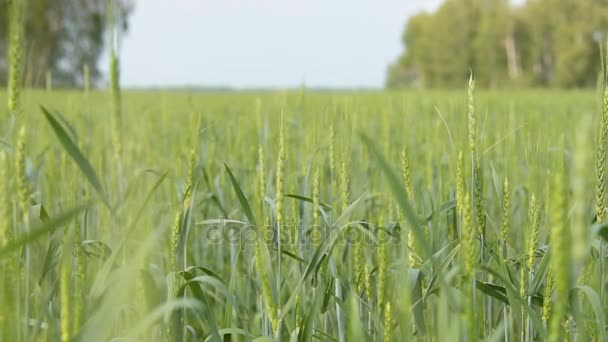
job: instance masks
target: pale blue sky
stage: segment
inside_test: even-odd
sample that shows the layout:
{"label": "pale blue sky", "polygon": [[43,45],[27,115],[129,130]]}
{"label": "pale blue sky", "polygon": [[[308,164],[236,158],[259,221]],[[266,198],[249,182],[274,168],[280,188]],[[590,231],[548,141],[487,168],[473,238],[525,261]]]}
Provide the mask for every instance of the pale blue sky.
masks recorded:
{"label": "pale blue sky", "polygon": [[407,18],[425,9],[434,10],[442,0],[136,0],[136,8],[131,20],[131,32],[123,39],[121,51],[122,86],[171,86],[184,85],[229,86],[238,88],[259,87],[297,87],[304,82],[308,86],[339,87],[383,87],[387,65],[398,57],[403,48],[400,39]]}

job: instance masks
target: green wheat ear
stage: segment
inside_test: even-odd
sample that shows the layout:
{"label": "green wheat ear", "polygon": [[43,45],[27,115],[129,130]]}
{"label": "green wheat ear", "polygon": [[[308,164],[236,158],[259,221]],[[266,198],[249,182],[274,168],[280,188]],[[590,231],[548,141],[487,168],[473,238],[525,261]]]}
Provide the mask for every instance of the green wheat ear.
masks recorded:
{"label": "green wheat ear", "polygon": [[520,268],[520,294],[524,299],[533,279],[533,268],[536,257],[537,243],[538,243],[540,224],[540,212],[536,200],[536,195],[532,193],[529,200],[528,219],[528,226],[525,244],[524,248],[526,248],[528,254],[527,255],[525,266],[522,264]]}
{"label": "green wheat ear", "polygon": [[407,195],[410,201],[413,201],[413,189],[410,172],[410,165],[408,153],[406,148],[403,148],[401,158],[402,176]]}
{"label": "green wheat ear", "polygon": [[8,109],[11,114],[19,114],[21,110],[21,104],[20,97],[23,84],[23,46],[24,42],[23,33],[23,14],[22,1],[16,0],[9,0],[9,40],[8,59],[9,63],[8,78]]}
{"label": "green wheat ear", "polygon": [[474,91],[475,93],[475,81],[471,73],[469,80],[468,87],[468,111],[467,115],[468,119],[468,134],[469,146],[472,153],[475,154],[476,149],[477,133],[477,118],[476,113]]}
{"label": "green wheat ear", "polygon": [[322,236],[321,235],[319,214],[320,198],[320,182],[319,169],[317,166],[314,171],[313,180],[312,199],[313,203],[312,210],[312,223],[311,238],[313,246],[316,251],[321,241]]}
{"label": "green wheat ear", "polygon": [[[462,215],[464,201],[464,197],[466,186],[464,172],[465,174],[464,163],[464,155],[461,150],[458,153],[458,158],[456,162],[456,219],[459,220]],[[458,228],[463,226],[457,222],[454,230],[450,229],[449,234],[450,241],[456,238],[461,236],[461,232]]]}
{"label": "green wheat ear", "polygon": [[341,208],[341,212],[344,212],[349,205],[349,172],[348,167],[346,161],[342,161],[341,165],[340,176],[340,182]]}
{"label": "green wheat ear", "polygon": [[364,289],[364,283],[362,278],[364,258],[363,253],[363,241],[355,241],[353,246],[354,270],[354,281],[357,287],[357,293],[361,294]]}
{"label": "green wheat ear", "polygon": [[190,152],[187,174],[186,183],[186,194],[185,203],[190,203],[190,199],[194,190],[196,179],[196,173],[198,165],[198,155],[196,149],[192,148]]}
{"label": "green wheat ear", "polygon": [[[463,222],[461,237],[461,246],[462,258],[464,258],[464,270],[465,278],[472,281],[474,284],[475,278],[475,264],[477,260],[477,248],[475,245],[475,229],[472,222],[471,207],[470,203],[471,199],[469,193],[467,192],[464,197],[462,214]],[[470,297],[466,306],[466,322],[469,333],[469,336],[475,336],[475,323],[474,292],[468,292]]]}
{"label": "green wheat ear", "polygon": [[384,315],[383,329],[384,335],[384,342],[390,342],[392,339],[392,310],[390,302],[387,302],[385,306]]}
{"label": "green wheat ear", "polygon": [[541,221],[540,211],[537,203],[536,196],[533,192],[530,197],[529,212],[529,221],[530,227],[527,246],[528,250],[528,269],[532,270],[536,257],[536,253],[538,241],[540,233],[540,219]]}
{"label": "green wheat ear", "polygon": [[26,129],[22,126],[19,132],[17,143],[16,158],[17,183],[19,203],[23,219],[23,222],[26,226],[29,225],[29,216],[30,198],[31,190],[29,181],[27,177],[26,162]]}
{"label": "green wheat ear", "polygon": [[465,170],[464,155],[461,150],[458,154],[456,174],[456,192],[457,210],[460,215],[462,215],[464,204],[464,200],[466,188],[465,177]]}
{"label": "green wheat ear", "polygon": [[419,264],[419,260],[416,255],[416,242],[415,235],[412,231],[412,230],[411,226],[409,230],[408,228],[407,237],[407,244],[409,249],[408,252],[408,259],[410,268],[418,268]]}
{"label": "green wheat ear", "polygon": [[462,231],[462,250],[464,258],[465,274],[469,277],[473,277],[474,275],[475,264],[477,256],[477,250],[475,246],[475,229],[473,225],[471,212],[470,197],[469,193],[465,193],[462,211],[463,222]]}
{"label": "green wheat ear", "polygon": [[541,318],[545,326],[547,326],[552,313],[552,306],[553,301],[552,300],[553,292],[555,288],[555,283],[553,273],[550,268],[546,276],[544,289],[543,294],[543,304]]}
{"label": "green wheat ear", "polygon": [[259,197],[260,217],[264,217],[264,202],[266,194],[266,175],[263,146],[259,144],[258,153],[258,193]]}
{"label": "green wheat ear", "polygon": [[503,212],[502,216],[501,237],[502,241],[506,244],[507,239],[509,230],[510,220],[510,212],[511,208],[510,197],[510,185],[507,177],[505,177],[503,184]]}
{"label": "green wheat ear", "polygon": [[178,260],[177,259],[177,249],[179,241],[183,212],[182,203],[180,203],[177,208],[174,217],[170,232],[169,260],[170,268],[173,271],[177,269]]}
{"label": "green wheat ear", "polygon": [[367,301],[370,306],[373,300],[373,288],[371,276],[371,272],[367,263],[368,262],[364,262],[363,268],[364,276],[364,282],[365,294]]}
{"label": "green wheat ear", "polygon": [[[409,156],[406,148],[403,148],[401,154],[401,162],[402,180],[410,203],[413,203],[414,198],[413,193],[413,188],[411,178]],[[408,256],[409,264],[411,268],[416,268],[420,265],[416,256],[416,241],[414,235],[411,228],[407,230],[407,243],[409,250]],[[401,209],[398,212],[400,222],[402,220]]]}
{"label": "green wheat ear", "polygon": [[596,185],[595,194],[595,205],[597,221],[599,223],[603,223],[606,217],[605,170],[605,160],[606,154],[605,147],[608,140],[608,88],[606,88],[603,95],[603,105],[601,118],[599,127],[598,128],[598,133],[596,149],[596,163],[595,167],[596,177],[595,181]]}

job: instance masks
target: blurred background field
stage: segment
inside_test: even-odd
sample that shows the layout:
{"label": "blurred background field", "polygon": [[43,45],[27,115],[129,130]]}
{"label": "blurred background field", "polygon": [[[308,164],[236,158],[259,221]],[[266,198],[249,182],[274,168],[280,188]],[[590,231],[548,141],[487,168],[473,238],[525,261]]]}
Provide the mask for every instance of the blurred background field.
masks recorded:
{"label": "blurred background field", "polygon": [[[607,3],[597,0],[462,0],[367,3],[335,2],[280,3],[274,0],[213,2],[0,0],[0,83],[8,86],[0,90],[0,125],[0,341],[514,341],[608,341],[606,146],[608,141],[608,97],[605,58]],[[160,32],[157,16],[163,14],[165,21]]]}

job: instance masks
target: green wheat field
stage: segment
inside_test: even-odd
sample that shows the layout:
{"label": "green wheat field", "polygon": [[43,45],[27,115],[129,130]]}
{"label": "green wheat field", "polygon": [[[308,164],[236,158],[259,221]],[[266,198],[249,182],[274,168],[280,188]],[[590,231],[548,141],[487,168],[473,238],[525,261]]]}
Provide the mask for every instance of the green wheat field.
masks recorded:
{"label": "green wheat field", "polygon": [[[495,92],[475,91],[473,81],[468,90],[384,92],[317,92],[305,89],[281,92],[123,91],[118,98],[105,91],[23,91],[20,97],[22,108],[17,116],[1,111],[0,132],[0,341],[484,341],[606,341],[607,298],[606,147],[608,136],[608,97],[599,91],[520,90]],[[0,104],[8,101],[6,91],[1,91]]]}

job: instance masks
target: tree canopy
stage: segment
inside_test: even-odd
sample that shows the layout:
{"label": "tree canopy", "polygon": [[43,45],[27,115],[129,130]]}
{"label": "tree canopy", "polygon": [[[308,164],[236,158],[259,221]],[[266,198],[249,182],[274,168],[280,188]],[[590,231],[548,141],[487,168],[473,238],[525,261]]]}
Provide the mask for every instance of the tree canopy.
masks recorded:
{"label": "tree canopy", "polygon": [[408,86],[441,87],[463,87],[472,70],[479,85],[487,87],[516,86],[584,87],[596,85],[601,68],[600,45],[608,38],[608,2],[604,0],[529,0],[517,7],[508,0],[447,0],[433,13],[423,12],[409,19],[402,37],[405,53],[388,68],[387,86],[392,88]]}
{"label": "tree canopy", "polygon": [[[53,82],[56,86],[70,87],[81,85],[83,81],[81,72],[84,65],[88,65],[90,78],[93,83],[99,80],[102,76],[97,64],[107,41],[107,16],[109,7],[106,0],[0,0],[0,84],[5,84],[7,77],[8,19],[8,12],[9,1],[23,1],[23,21],[25,34],[24,51],[24,80],[26,86],[36,87],[44,85],[46,71],[52,72]],[[132,1],[126,0],[117,0],[121,32],[127,31],[128,27],[128,19],[133,7]]]}

